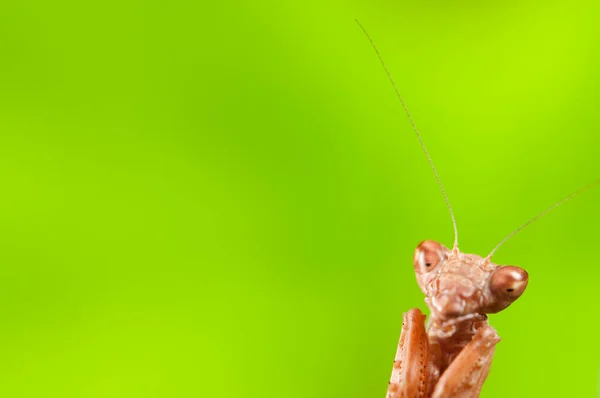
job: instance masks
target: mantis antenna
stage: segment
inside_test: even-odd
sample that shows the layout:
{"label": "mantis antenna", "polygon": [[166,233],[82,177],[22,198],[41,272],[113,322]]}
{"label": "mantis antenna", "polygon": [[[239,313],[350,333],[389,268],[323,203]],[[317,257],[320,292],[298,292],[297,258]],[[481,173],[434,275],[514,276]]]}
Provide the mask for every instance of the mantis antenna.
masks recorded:
{"label": "mantis antenna", "polygon": [[495,253],[499,247],[503,245],[506,241],[532,223],[564,203],[577,196],[587,190],[599,184],[600,182],[600,177],[592,182],[567,196],[555,203],[523,224],[506,236],[501,242],[496,245],[490,253],[485,259],[489,261]]}
{"label": "mantis antenna", "polygon": [[449,212],[452,220],[454,231],[454,244],[453,251],[458,251],[458,233],[457,226],[452,208],[439,176],[432,160],[421,136],[412,118],[395,82],[374,42],[365,28],[357,19],[354,19],[369,41],[382,65],[385,72],[408,118],[432,169],[447,206]]}

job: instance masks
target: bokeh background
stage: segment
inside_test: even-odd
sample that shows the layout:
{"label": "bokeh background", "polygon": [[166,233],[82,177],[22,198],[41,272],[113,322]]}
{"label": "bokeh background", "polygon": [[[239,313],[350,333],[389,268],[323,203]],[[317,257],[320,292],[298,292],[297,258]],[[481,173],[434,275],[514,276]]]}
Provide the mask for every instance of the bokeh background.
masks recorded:
{"label": "bokeh background", "polygon": [[[592,1],[419,2],[391,1],[84,2],[1,1],[0,7],[0,395],[4,397],[384,397],[404,311],[425,306],[413,274],[412,252],[424,238],[452,244],[450,218],[423,153],[373,51],[353,19],[358,17],[372,34],[398,84],[438,168],[457,217],[463,251],[484,254],[520,224],[569,193],[599,177],[600,4]],[[530,285],[521,300],[490,320],[502,337],[482,397],[596,396],[600,363],[598,233],[600,188],[595,188],[555,211],[510,240],[494,257],[498,263],[520,265],[530,272]]]}

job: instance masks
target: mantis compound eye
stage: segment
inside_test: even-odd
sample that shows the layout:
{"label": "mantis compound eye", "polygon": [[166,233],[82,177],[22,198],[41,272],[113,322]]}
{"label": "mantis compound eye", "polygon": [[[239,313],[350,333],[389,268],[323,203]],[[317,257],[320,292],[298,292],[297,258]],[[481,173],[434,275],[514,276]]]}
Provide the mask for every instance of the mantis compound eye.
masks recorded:
{"label": "mantis compound eye", "polygon": [[518,267],[512,266],[502,266],[495,271],[491,277],[489,283],[489,288],[494,298],[494,302],[488,312],[497,312],[507,307],[519,297],[523,294],[528,282],[528,275],[526,271]]}
{"label": "mantis compound eye", "polygon": [[497,269],[492,276],[490,280],[490,288],[493,293],[500,298],[503,298],[515,300],[524,292],[528,282],[528,275],[526,271],[518,267],[512,266],[504,266]]}
{"label": "mantis compound eye", "polygon": [[416,274],[422,274],[430,272],[438,266],[446,257],[446,249],[439,243],[431,240],[427,240],[420,243],[415,250],[414,261],[414,266]]}

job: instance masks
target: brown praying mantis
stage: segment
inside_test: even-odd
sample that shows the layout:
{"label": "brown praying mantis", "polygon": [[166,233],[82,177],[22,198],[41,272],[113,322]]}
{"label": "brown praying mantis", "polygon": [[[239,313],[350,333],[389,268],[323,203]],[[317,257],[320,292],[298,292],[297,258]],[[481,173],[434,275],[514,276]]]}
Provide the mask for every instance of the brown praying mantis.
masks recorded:
{"label": "brown praying mantis", "polygon": [[457,398],[478,397],[488,374],[496,345],[501,340],[493,327],[488,324],[487,314],[496,313],[506,308],[522,295],[528,283],[527,271],[515,266],[502,266],[491,262],[491,258],[500,246],[519,231],[557,207],[600,182],[600,178],[554,204],[519,227],[502,240],[486,257],[460,252],[458,245],[458,232],[454,214],[435,167],[418,130],[381,55],[367,31],[357,19],[358,24],[368,38],[382,65],[408,118],[432,169],[449,211],[454,229],[454,244],[452,250],[435,241],[427,240],[420,243],[414,252],[414,268],[419,287],[426,296],[425,301],[431,313],[427,327],[425,323],[425,315],[416,307],[403,314],[403,324],[386,398]]}

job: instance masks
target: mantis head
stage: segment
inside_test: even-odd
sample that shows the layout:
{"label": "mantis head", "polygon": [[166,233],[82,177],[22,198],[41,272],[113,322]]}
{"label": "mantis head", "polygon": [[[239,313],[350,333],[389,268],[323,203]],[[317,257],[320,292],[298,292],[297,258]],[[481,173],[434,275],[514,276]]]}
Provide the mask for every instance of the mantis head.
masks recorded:
{"label": "mantis head", "polygon": [[526,271],[516,266],[502,266],[492,263],[488,257],[484,258],[478,255],[461,253],[458,249],[450,250],[439,243],[431,240],[422,241],[417,247],[414,256],[414,267],[418,283],[423,293],[427,296],[426,301],[431,311],[433,316],[444,321],[479,314],[497,313],[507,307],[523,294],[528,282],[528,275]]}

